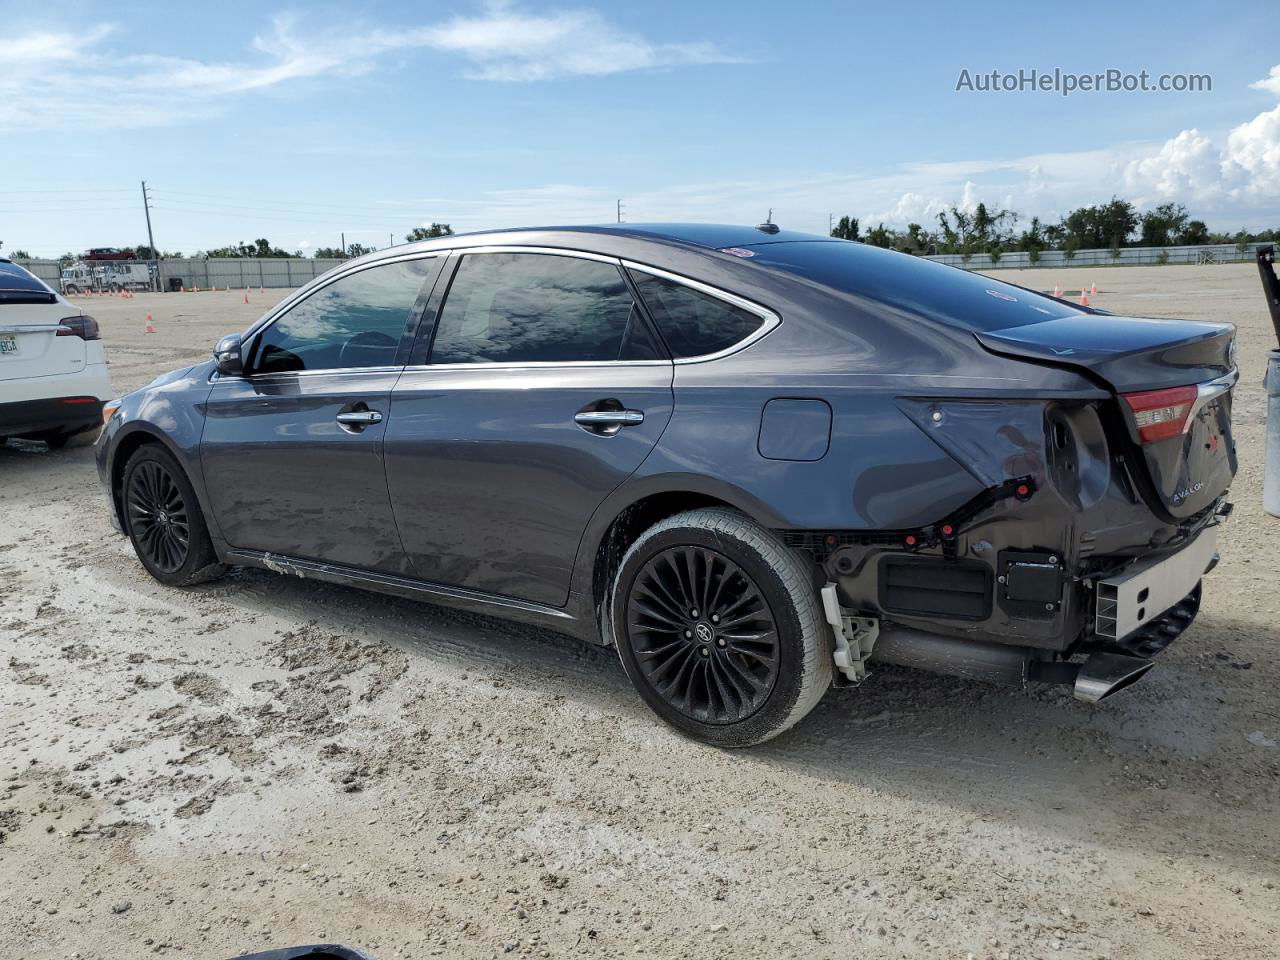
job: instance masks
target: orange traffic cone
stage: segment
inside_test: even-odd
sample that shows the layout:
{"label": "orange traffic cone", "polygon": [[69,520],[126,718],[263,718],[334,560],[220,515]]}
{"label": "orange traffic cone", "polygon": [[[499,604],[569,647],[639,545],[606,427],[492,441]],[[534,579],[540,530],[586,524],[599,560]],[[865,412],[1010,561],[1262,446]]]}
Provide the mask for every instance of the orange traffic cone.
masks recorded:
{"label": "orange traffic cone", "polygon": [[1056,284],[1052,296],[1059,299],[1062,295],[1062,288],[1060,283]]}
{"label": "orange traffic cone", "polygon": [[247,287],[244,292],[243,299],[243,304],[249,304],[248,291]]}
{"label": "orange traffic cone", "polygon": [[153,334],[157,332],[152,321],[152,317],[151,313],[147,313],[144,334]]}
{"label": "orange traffic cone", "polygon": [[1080,294],[1079,305],[1084,306],[1089,306],[1088,291],[1084,289],[1082,289]]}
{"label": "orange traffic cone", "polygon": [[1097,286],[1096,281],[1092,283],[1090,292],[1090,296],[1096,297],[1098,290]]}

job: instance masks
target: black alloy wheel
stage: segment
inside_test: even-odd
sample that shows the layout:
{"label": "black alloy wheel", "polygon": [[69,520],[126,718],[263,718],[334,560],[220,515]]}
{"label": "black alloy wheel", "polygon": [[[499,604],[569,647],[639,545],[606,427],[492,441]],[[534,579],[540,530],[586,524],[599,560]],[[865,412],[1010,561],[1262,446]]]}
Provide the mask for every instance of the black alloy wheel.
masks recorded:
{"label": "black alloy wheel", "polygon": [[187,561],[191,542],[191,533],[188,506],[177,481],[164,464],[154,460],[144,460],[131,471],[126,496],[126,508],[129,527],[135,546],[150,566],[163,573],[172,574],[180,570]]}
{"label": "black alloy wheel", "polygon": [[639,669],[654,691],[679,713],[703,724],[736,724],[756,713],[768,699],[776,683],[780,665],[780,641],[776,619],[761,589],[743,569],[719,552],[705,546],[683,545],[660,551],[645,564],[634,580],[627,606],[627,627]]}

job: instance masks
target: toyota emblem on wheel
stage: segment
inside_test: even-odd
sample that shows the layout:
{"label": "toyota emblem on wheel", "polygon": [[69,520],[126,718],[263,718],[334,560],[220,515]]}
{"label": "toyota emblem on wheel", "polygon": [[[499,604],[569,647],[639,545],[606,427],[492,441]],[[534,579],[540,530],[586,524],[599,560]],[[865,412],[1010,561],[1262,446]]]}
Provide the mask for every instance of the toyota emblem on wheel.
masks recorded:
{"label": "toyota emblem on wheel", "polygon": [[698,639],[704,643],[710,643],[713,637],[713,633],[711,628],[706,622],[698,622],[695,629]]}

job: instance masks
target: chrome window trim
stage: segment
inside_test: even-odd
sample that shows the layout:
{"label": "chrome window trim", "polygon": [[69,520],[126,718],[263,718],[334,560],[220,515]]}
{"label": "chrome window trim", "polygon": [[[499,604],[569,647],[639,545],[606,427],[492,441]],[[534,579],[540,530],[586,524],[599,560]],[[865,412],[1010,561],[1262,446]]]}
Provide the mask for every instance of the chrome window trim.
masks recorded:
{"label": "chrome window trim", "polygon": [[610,361],[606,360],[568,361],[487,361],[408,365],[403,369],[407,372],[458,369],[480,370],[529,368],[534,369],[560,368],[597,367],[615,368],[621,366],[671,366],[674,361],[670,359],[649,360]]}
{"label": "chrome window trim", "polygon": [[399,373],[407,368],[400,365],[361,367],[331,368],[313,370],[277,371],[241,376],[229,376],[219,373],[215,368],[210,378],[211,382],[247,382],[260,383],[302,377],[314,377],[328,375],[348,376]]}
{"label": "chrome window trim", "polygon": [[544,255],[557,255],[609,263],[621,267],[624,263],[619,257],[588,251],[569,248],[501,244],[471,247],[455,248],[450,251],[460,257],[475,254],[512,253],[528,253]]}
{"label": "chrome window trim", "polygon": [[702,282],[652,266],[623,259],[622,264],[626,269],[649,274],[690,288],[743,309],[760,317],[763,322],[758,328],[746,337],[728,347],[713,353],[684,358],[673,358],[673,364],[682,365],[707,362],[734,354],[748,347],[766,336],[780,325],[782,321],[780,316],[768,308],[740,296]]}

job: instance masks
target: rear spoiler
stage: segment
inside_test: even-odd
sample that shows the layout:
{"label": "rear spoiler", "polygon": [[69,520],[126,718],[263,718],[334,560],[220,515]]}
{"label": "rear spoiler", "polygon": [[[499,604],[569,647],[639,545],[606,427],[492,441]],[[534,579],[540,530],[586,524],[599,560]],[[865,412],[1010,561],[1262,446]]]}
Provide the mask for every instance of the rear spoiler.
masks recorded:
{"label": "rear spoiler", "polygon": [[1280,280],[1277,276],[1274,264],[1275,259],[1274,246],[1268,245],[1256,249],[1256,260],[1268,307],[1278,341],[1280,343]]}

